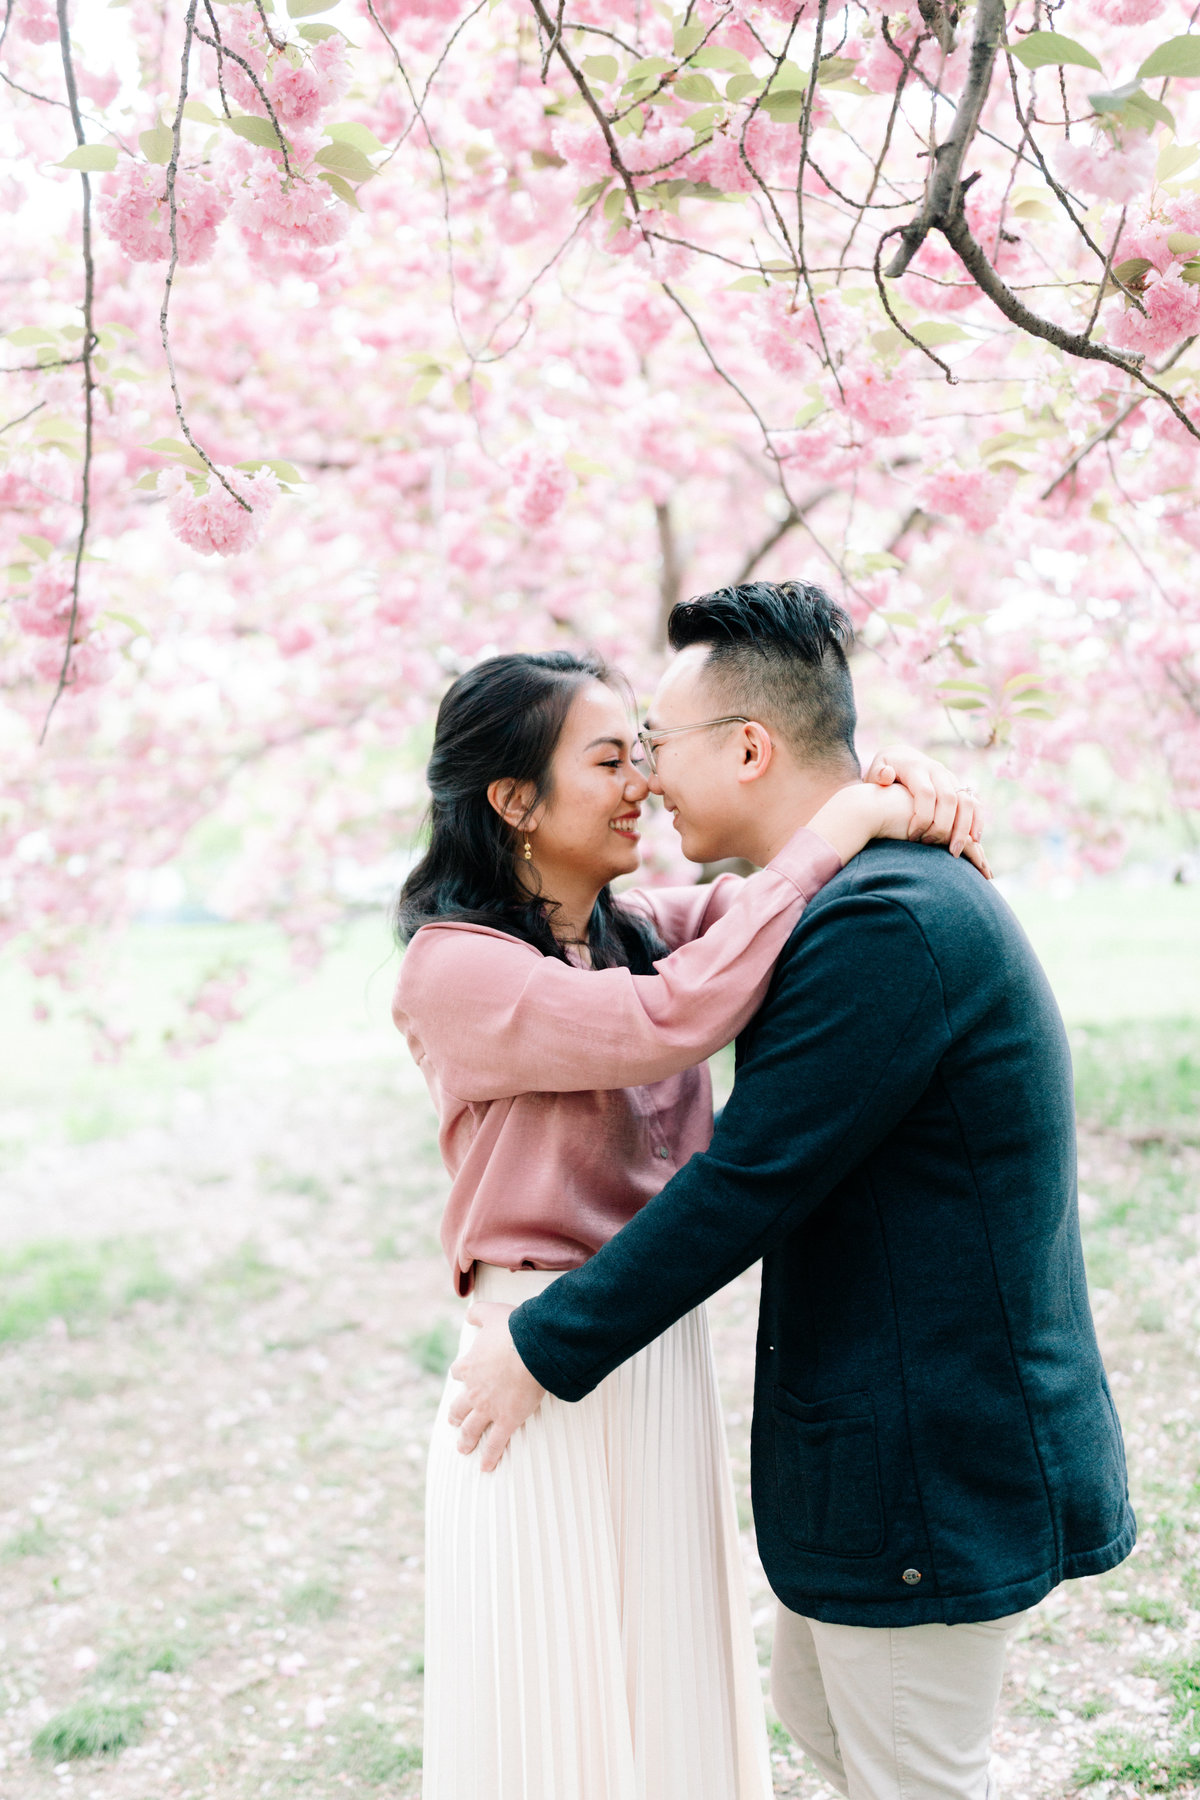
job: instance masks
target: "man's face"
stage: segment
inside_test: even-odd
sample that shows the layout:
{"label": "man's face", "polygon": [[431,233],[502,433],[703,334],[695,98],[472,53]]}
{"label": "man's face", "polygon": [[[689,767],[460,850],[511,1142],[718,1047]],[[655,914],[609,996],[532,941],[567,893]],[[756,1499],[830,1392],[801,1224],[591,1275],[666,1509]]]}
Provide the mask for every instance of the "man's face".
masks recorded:
{"label": "man's face", "polygon": [[[684,856],[701,864],[741,853],[737,846],[747,801],[746,788],[737,776],[745,761],[742,726],[731,724],[664,737],[656,744],[656,773],[648,777],[652,791],[660,794],[678,832]],[[705,674],[709,647],[695,644],[681,651],[667,668],[658,685],[647,714],[646,724],[650,735],[726,715],[731,709]]]}

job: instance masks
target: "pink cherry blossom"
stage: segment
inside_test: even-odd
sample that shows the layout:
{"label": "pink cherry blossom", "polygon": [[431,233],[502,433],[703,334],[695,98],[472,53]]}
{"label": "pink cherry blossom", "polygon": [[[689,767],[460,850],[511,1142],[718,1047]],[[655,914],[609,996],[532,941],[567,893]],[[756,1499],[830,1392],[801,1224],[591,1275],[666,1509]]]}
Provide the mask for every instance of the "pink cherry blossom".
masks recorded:
{"label": "pink cherry blossom", "polygon": [[846,412],[860,424],[880,434],[890,435],[911,429],[917,410],[916,395],[907,376],[901,373],[885,373],[873,364],[862,363],[854,367],[845,367],[839,373]]}
{"label": "pink cherry blossom", "polygon": [[540,530],[549,524],[560,511],[573,484],[573,478],[558,455],[544,446],[535,445],[523,448],[510,459],[509,470],[512,484],[508,495],[508,509],[512,517],[530,530]]}
{"label": "pink cherry blossom", "polygon": [[59,34],[58,22],[55,8],[50,0],[22,0],[21,4],[13,8],[15,30],[32,43],[41,44],[57,41]]}
{"label": "pink cherry blossom", "polygon": [[[170,215],[164,168],[124,159],[107,179],[97,207],[103,224],[131,262],[165,261],[170,255]],[[230,207],[230,197],[212,179],[181,168],[175,176],[176,236],[180,263],[195,264],[209,261],[215,247],[217,233]]]}
{"label": "pink cherry blossom", "polygon": [[235,555],[251,548],[260,540],[268,515],[280,490],[277,479],[269,470],[261,469],[252,475],[228,467],[221,471],[232,490],[250,505],[248,511],[212,476],[199,490],[183,469],[178,466],[163,470],[158,479],[158,492],[166,498],[170,527],[181,542],[205,554]]}
{"label": "pink cherry blossom", "polygon": [[1144,314],[1122,300],[1109,310],[1111,342],[1118,348],[1156,356],[1200,330],[1200,288],[1185,282],[1178,266],[1172,266],[1162,274],[1148,275],[1145,290],[1141,297],[1145,310]]}

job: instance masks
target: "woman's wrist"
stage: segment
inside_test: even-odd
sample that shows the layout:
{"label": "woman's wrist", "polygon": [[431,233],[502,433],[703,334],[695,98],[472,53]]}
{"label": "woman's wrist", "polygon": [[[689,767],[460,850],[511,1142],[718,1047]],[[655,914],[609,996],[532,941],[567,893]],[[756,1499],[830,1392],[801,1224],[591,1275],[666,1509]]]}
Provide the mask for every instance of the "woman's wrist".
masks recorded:
{"label": "woman's wrist", "polygon": [[844,864],[861,851],[879,832],[885,822],[888,790],[873,783],[855,782],[834,793],[808,822],[809,828],[824,838],[838,854]]}

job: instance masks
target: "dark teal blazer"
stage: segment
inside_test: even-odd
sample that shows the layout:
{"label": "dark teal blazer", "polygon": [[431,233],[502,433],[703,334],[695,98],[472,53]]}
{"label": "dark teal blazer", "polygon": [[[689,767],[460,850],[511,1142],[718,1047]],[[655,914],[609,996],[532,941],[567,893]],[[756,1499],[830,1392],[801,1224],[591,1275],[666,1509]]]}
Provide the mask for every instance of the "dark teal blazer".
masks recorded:
{"label": "dark teal blazer", "polygon": [[871,845],[813,899],[784,950],[763,1006],[738,1041],[736,1083],[707,1153],[695,1156],[600,1253],[512,1314],[513,1337],[528,1368],[553,1394],[576,1401],[632,1354],[761,1256],[763,1271],[752,1448],[753,1502],[760,1554],[773,1589],[789,1608],[820,1620],[870,1626],[990,1620],[1033,1605],[1062,1580],[1111,1569],[1135,1543],[1122,1440],[1089,1312],[1077,1213],[1072,1076],[1064,1026],[1042,969],[1008,905],[973,869],[935,848],[891,842]]}

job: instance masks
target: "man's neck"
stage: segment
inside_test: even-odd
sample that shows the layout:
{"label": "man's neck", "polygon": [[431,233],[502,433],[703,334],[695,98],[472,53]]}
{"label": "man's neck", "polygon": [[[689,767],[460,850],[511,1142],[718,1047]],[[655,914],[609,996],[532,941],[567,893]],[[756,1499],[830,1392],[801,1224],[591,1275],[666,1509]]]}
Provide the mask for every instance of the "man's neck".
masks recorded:
{"label": "man's neck", "polygon": [[857,769],[849,765],[843,767],[804,768],[780,773],[778,789],[762,796],[762,804],[755,817],[747,822],[744,845],[735,852],[760,867],[765,867],[834,794],[859,778]]}

